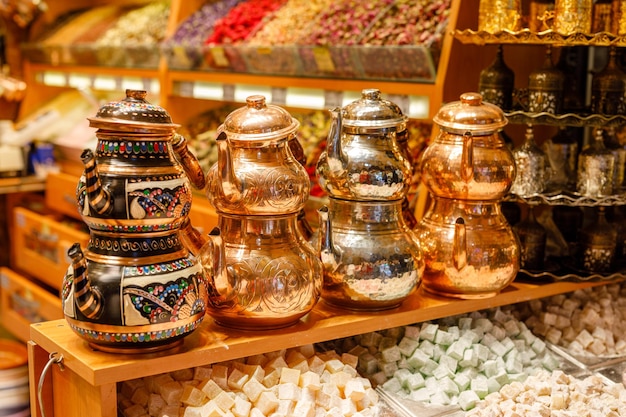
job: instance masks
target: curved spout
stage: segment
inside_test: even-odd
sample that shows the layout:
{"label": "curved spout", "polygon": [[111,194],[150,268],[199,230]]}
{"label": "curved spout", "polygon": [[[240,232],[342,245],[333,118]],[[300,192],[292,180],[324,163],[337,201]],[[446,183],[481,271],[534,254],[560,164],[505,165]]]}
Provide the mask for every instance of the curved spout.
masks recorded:
{"label": "curved spout", "polygon": [[466,232],[465,223],[462,218],[457,218],[455,225],[454,237],[453,246],[453,257],[454,267],[459,271],[463,269],[467,264],[467,253]]}
{"label": "curved spout", "polygon": [[87,266],[87,262],[81,249],[79,243],[74,243],[67,252],[72,261],[74,293],[74,297],[76,305],[84,316],[90,319],[97,319],[101,313],[103,308],[101,294],[96,288],[92,288],[88,277]]}
{"label": "curved spout", "polygon": [[203,190],[206,184],[206,179],[203,171],[197,159],[189,150],[187,146],[186,140],[181,134],[174,134],[171,144],[173,149],[187,176],[192,184],[199,190]]}
{"label": "curved spout", "polygon": [[113,209],[113,200],[112,196],[106,188],[102,184],[100,180],[96,163],[95,157],[91,149],[85,149],[81,155],[81,159],[84,165],[84,173],[86,185],[87,198],[89,203],[90,208],[100,215],[106,215]]}
{"label": "curved spout", "polygon": [[199,232],[191,223],[190,219],[186,218],[181,226],[180,231],[180,237],[183,244],[194,256],[199,256],[202,249],[209,240]]}
{"label": "curved spout", "polygon": [[[225,296],[232,293],[233,289],[229,283],[222,237],[219,227],[214,227],[209,234],[209,238],[201,252],[200,260],[207,273],[207,279],[209,282],[209,295]],[[213,299],[212,303],[219,303],[218,300]]]}
{"label": "curved spout", "polygon": [[218,150],[218,169],[221,181],[220,187],[223,198],[227,201],[232,202],[239,202],[243,197],[243,187],[235,173],[229,147],[227,141],[227,135],[223,132],[221,132],[216,139]]}
{"label": "curved spout", "polygon": [[342,111],[341,107],[337,107],[330,110],[332,118],[332,120],[327,140],[327,156],[329,168],[331,174],[338,175],[343,172],[347,163],[347,158],[343,151],[341,142],[342,122]]}

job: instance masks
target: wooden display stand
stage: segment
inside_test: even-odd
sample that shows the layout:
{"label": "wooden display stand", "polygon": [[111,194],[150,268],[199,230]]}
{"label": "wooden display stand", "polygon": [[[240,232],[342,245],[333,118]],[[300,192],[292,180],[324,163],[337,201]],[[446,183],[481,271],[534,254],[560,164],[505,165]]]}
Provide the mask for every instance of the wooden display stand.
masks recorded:
{"label": "wooden display stand", "polygon": [[323,302],[318,303],[314,310],[297,324],[284,329],[265,332],[245,332],[219,327],[208,316],[199,329],[184,339],[183,347],[152,354],[114,354],[95,351],[74,333],[64,319],[32,325],[29,346],[29,362],[31,386],[31,405],[33,417],[41,416],[37,401],[37,388],[43,370],[53,353],[58,359],[62,355],[60,366],[52,366],[43,385],[42,395],[46,417],[117,417],[117,384],[124,381],[215,363],[312,343],[322,342],[395,327],[526,301],[604,284],[596,281],[583,283],[561,282],[538,285],[515,282],[500,294],[492,298],[477,300],[453,300],[439,298],[426,294],[420,289],[397,309],[373,313],[355,313],[331,307]]}

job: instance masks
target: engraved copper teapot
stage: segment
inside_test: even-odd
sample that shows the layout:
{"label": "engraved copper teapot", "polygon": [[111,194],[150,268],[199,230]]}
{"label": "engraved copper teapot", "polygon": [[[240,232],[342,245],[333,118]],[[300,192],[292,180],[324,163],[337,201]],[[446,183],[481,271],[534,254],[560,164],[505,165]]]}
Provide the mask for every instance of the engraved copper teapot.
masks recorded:
{"label": "engraved copper teapot", "polygon": [[195,257],[204,241],[192,239],[193,233],[183,235],[182,230],[192,231],[188,217],[192,201],[191,183],[198,188],[204,188],[204,175],[195,157],[188,151],[183,137],[174,133],[177,128],[165,110],[146,101],[146,91],[127,90],[125,99],[107,104],[100,108],[95,117],[89,118],[90,126],[96,128],[97,143],[95,151],[86,148],[81,155],[84,170],[77,187],[77,205],[83,220],[89,228],[90,238],[86,249],[75,243],[67,253],[72,262],[64,278],[62,300],[64,314],[72,329],[96,349],[112,351],[144,352],[169,348],[178,343],[201,323],[205,315],[207,294],[203,270]]}
{"label": "engraved copper teapot", "polygon": [[247,98],[246,105],[230,113],[218,130],[219,159],[207,172],[207,197],[218,213],[218,225],[210,234],[210,240],[202,252],[201,258],[208,275],[209,302],[207,311],[217,323],[228,327],[257,330],[285,327],[295,323],[313,308],[320,295],[322,276],[321,262],[299,226],[299,216],[309,196],[310,180],[306,170],[294,156],[290,145],[296,136],[300,124],[287,111],[278,106],[267,104],[263,96],[255,95]]}

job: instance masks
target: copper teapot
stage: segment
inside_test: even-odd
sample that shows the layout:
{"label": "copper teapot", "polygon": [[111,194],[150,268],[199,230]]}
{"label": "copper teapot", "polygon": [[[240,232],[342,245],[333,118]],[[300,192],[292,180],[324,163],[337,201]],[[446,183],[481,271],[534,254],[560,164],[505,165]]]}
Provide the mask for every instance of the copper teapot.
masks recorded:
{"label": "copper teapot", "polygon": [[440,197],[476,200],[490,200],[502,198],[508,193],[515,175],[515,164],[513,156],[499,133],[508,122],[501,109],[492,104],[483,102],[480,93],[463,93],[458,101],[449,103],[443,106],[432,120],[439,126],[439,133],[423,153],[420,162],[421,178],[432,193]]}
{"label": "copper teapot", "polygon": [[205,315],[207,297],[204,273],[195,256],[203,242],[194,240],[197,246],[186,246],[191,240],[183,236],[180,230],[191,228],[188,217],[192,201],[191,183],[198,188],[204,188],[204,175],[195,157],[188,151],[183,137],[174,133],[177,128],[165,110],[146,101],[146,91],[127,90],[125,99],[103,105],[94,118],[89,118],[90,126],[96,128],[97,143],[95,151],[86,148],[81,155],[84,170],[77,187],[77,206],[83,220],[89,228],[90,238],[86,249],[75,243],[67,253],[72,262],[64,278],[62,293],[62,304],[65,317],[73,330],[95,348],[102,350],[143,352],[164,349],[179,343],[201,323]]}
{"label": "copper teapot", "polygon": [[210,240],[201,253],[202,262],[207,272],[209,299],[207,311],[217,323],[229,327],[254,330],[273,329],[288,326],[295,323],[312,309],[319,298],[322,280],[322,263],[299,227],[299,217],[309,196],[310,180],[306,170],[294,156],[290,145],[296,136],[299,123],[285,110],[278,106],[267,104],[263,96],[255,95],[247,98],[246,105],[230,113],[218,130],[219,159],[207,173],[207,197],[216,209],[218,216],[218,225],[210,234]]}

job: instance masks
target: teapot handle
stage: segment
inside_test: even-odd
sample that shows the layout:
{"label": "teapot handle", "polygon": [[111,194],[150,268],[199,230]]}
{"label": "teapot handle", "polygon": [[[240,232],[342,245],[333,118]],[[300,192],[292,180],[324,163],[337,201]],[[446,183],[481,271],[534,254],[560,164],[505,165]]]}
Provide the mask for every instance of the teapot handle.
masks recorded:
{"label": "teapot handle", "polygon": [[174,151],[186,174],[192,183],[197,189],[202,190],[206,187],[206,179],[203,171],[197,159],[189,150],[187,146],[186,140],[182,135],[175,133],[172,139],[172,146]]}
{"label": "teapot handle", "polygon": [[473,177],[473,173],[474,169],[473,165],[473,137],[471,132],[466,132],[463,137],[463,144],[461,160],[461,177],[466,183],[470,182]]}

